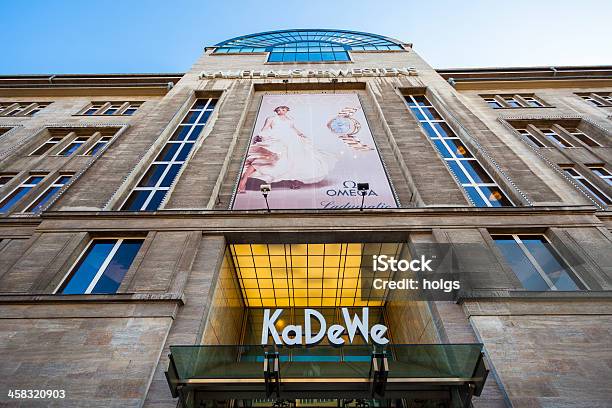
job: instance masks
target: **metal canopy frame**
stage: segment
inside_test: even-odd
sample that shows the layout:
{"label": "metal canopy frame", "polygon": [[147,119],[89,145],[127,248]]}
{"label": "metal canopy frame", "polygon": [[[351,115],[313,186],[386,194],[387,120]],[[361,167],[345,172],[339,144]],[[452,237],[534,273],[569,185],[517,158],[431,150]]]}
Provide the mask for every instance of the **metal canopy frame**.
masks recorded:
{"label": "metal canopy frame", "polygon": [[[397,399],[424,400],[432,399],[446,402],[450,408],[470,408],[472,397],[480,396],[489,372],[484,355],[481,351],[471,377],[442,378],[428,377],[388,377],[391,371],[386,352],[374,350],[371,356],[369,374],[368,378],[359,377],[329,378],[322,377],[282,378],[280,359],[278,351],[264,352],[260,378],[240,378],[180,378],[173,355],[169,354],[170,363],[168,369],[165,373],[173,398],[178,397],[182,408],[199,407],[202,401],[216,401],[270,399],[280,401],[303,399],[344,399],[348,400]],[[291,364],[309,364],[306,362],[292,362]],[[349,363],[327,363],[331,364],[351,364]]]}

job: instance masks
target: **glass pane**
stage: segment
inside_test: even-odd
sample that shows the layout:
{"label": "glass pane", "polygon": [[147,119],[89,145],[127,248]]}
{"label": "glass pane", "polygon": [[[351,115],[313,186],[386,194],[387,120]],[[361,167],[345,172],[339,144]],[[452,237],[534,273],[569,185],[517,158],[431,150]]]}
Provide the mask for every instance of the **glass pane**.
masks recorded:
{"label": "glass pane", "polygon": [[191,109],[200,109],[200,110],[205,108],[208,102],[208,99],[198,99],[196,101]]}
{"label": "glass pane", "polygon": [[170,139],[171,140],[176,141],[180,141],[184,140],[191,129],[191,127],[189,126],[179,126]]}
{"label": "glass pane", "polygon": [[162,190],[155,192],[151,200],[147,206],[146,205],[145,211],[154,211],[158,209],[162,202],[167,192],[168,191]]}
{"label": "glass pane", "polygon": [[270,53],[268,61],[271,62],[281,62],[282,60],[283,54],[281,53]]}
{"label": "glass pane", "polygon": [[0,213],[9,211],[18,201],[30,191],[32,187],[20,187],[17,189],[0,203]]}
{"label": "glass pane", "polygon": [[60,155],[65,156],[69,156],[73,154],[82,144],[83,143],[71,143],[68,147],[61,152]]}
{"label": "glass pane", "polygon": [[122,210],[131,211],[139,211],[142,207],[151,192],[152,191],[146,190],[137,190],[132,192],[129,198],[126,202],[122,208]]}
{"label": "glass pane", "polygon": [[478,190],[474,187],[464,187],[466,192],[473,202],[476,207],[487,207],[488,205],[483,199],[478,192]]}
{"label": "glass pane", "polygon": [[544,280],[519,246],[517,242],[511,237],[501,237],[494,237],[495,243],[513,271],[522,284],[525,289],[539,291],[546,291],[550,289],[548,285]]}
{"label": "glass pane", "polygon": [[143,240],[124,240],[115,254],[94,288],[91,293],[101,294],[102,293],[115,293],[120,286],[121,282],[128,270],[142,244]]}
{"label": "glass pane", "polygon": [[207,109],[202,116],[198,121],[198,123],[203,124],[205,124],[208,120],[212,113],[212,111]]}
{"label": "glass pane", "polygon": [[156,159],[156,161],[170,161],[173,159],[181,144],[175,143],[167,143],[159,154]]}
{"label": "glass pane", "polygon": [[445,139],[445,141],[451,150],[452,150],[456,157],[461,158],[469,158],[473,157],[467,148],[457,139]]}
{"label": "glass pane", "polygon": [[117,240],[95,240],[91,245],[77,266],[72,276],[61,292],[63,294],[83,294],[86,290],[99,270],[115,244]]}
{"label": "glass pane", "polygon": [[165,176],[161,184],[161,187],[170,187],[176,176],[181,168],[182,164],[173,164]]}
{"label": "glass pane", "polygon": [[451,158],[453,157],[448,149],[444,143],[441,139],[432,139],[433,142],[440,153],[444,158]]}
{"label": "glass pane", "polygon": [[510,206],[514,205],[511,202],[503,193],[498,187],[491,187],[481,186],[480,189],[487,198],[492,206],[495,207]]}
{"label": "glass pane", "polygon": [[197,119],[201,112],[202,111],[190,111],[186,116],[182,122],[184,124],[191,124],[195,123]]}
{"label": "glass pane", "polygon": [[426,117],[431,120],[442,120],[442,118],[437,111],[433,108],[423,108],[423,111]]}
{"label": "glass pane", "polygon": [[144,187],[152,187],[156,185],[168,165],[166,164],[153,164],[149,169],[139,184],[139,186]]}
{"label": "glass pane", "polygon": [[434,128],[439,132],[440,137],[447,138],[452,138],[457,136],[454,133],[446,123],[435,123],[433,124]]}
{"label": "glass pane", "polygon": [[457,163],[456,161],[450,160],[447,163],[453,172],[459,180],[460,183],[465,184],[470,183],[470,181],[464,172]]}
{"label": "glass pane", "polygon": [[473,160],[462,160],[461,163],[469,174],[470,174],[476,183],[495,183],[491,178],[480,165],[477,161]]}
{"label": "glass pane", "polygon": [[534,236],[518,236],[521,240],[552,282],[556,286],[558,290],[579,290],[578,286],[568,273],[564,263],[544,237]]}
{"label": "glass pane", "polygon": [[94,155],[106,145],[106,143],[102,142],[97,142],[90,150],[88,154],[89,155]]}
{"label": "glass pane", "polygon": [[49,189],[31,205],[28,209],[29,212],[36,212],[40,210],[55,194],[55,193],[59,191],[61,187],[53,187]]}
{"label": "glass pane", "polygon": [[[193,130],[189,135],[188,140],[192,141],[197,139],[199,136],[203,128],[203,125],[196,125],[198,126],[194,126]],[[209,113],[207,110],[204,115],[209,114]]]}
{"label": "glass pane", "polygon": [[187,157],[194,145],[193,143],[184,143],[176,159],[178,161],[183,161],[187,159]]}

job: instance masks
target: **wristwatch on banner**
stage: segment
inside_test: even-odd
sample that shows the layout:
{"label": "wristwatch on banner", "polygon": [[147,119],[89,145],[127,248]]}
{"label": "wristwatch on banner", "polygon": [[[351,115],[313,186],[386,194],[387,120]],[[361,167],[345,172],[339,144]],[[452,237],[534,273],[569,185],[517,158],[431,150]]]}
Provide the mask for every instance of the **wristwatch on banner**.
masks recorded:
{"label": "wristwatch on banner", "polygon": [[352,117],[359,108],[350,108],[348,107],[341,110],[336,117],[331,119],[327,124],[327,127],[352,149],[365,151],[369,150],[373,150],[373,148],[363,143],[357,138],[354,135],[360,131],[362,125],[356,119]]}

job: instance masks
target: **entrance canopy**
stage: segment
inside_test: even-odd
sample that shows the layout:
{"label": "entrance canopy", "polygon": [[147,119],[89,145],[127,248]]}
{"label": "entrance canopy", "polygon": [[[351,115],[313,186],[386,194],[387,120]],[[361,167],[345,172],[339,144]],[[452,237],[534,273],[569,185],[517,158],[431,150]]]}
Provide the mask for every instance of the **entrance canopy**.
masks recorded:
{"label": "entrance canopy", "polygon": [[184,408],[199,407],[203,401],[248,400],[343,399],[384,400],[402,399],[439,401],[449,407],[467,407],[473,395],[480,395],[488,373],[484,363],[481,344],[448,344],[420,345],[348,345],[338,348],[326,345],[314,346],[301,351],[308,356],[307,361],[288,357],[288,349],[268,346],[171,346],[169,370],[166,375],[173,396],[180,398]]}

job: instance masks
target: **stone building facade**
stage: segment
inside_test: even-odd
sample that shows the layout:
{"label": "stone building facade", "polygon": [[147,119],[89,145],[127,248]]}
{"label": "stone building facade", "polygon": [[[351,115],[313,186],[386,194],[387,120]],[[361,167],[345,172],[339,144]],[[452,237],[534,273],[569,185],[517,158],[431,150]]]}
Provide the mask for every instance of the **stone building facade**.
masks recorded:
{"label": "stone building facade", "polygon": [[[282,56],[274,33],[235,39],[207,48],[190,70],[184,74],[0,76],[0,312],[1,406],[176,407],[168,382],[171,345],[243,345],[249,317],[242,278],[236,278],[236,254],[241,245],[310,245],[391,243],[470,245],[482,249],[479,257],[459,256],[460,269],[470,274],[475,285],[452,300],[388,304],[384,312],[395,344],[481,344],[489,371],[481,396],[470,398],[474,407],[609,407],[612,400],[612,216],[609,210],[612,194],[612,67],[554,67],[435,70],[406,43],[365,33],[314,30],[320,54],[312,56]],[[395,209],[267,209],[231,210],[264,95],[356,94],[398,203]],[[426,131],[426,122],[410,104],[409,96],[429,102],[448,130],[480,167],[474,171],[490,179],[480,204]],[[96,280],[69,291],[95,242],[112,246],[105,268],[126,242],[138,245],[113,290],[96,290]],[[10,398],[10,390],[65,390],[65,398]],[[453,394],[446,399],[406,398],[403,406],[463,406]],[[527,263],[508,257],[501,242],[516,242]],[[538,257],[552,254],[563,267],[550,275]],[[533,264],[549,286],[531,288]],[[230,393],[209,404],[241,406]],[[326,60],[324,45],[339,46],[332,61]],[[170,148],[185,149],[186,154],[160,159]],[[528,238],[545,244],[539,253],[529,248]],[[176,136],[179,128],[196,135],[190,140]],[[288,190],[273,185],[270,197]],[[300,30],[299,42],[315,42]],[[257,37],[260,45],[243,45]],[[102,268],[94,278],[103,279]]]}

